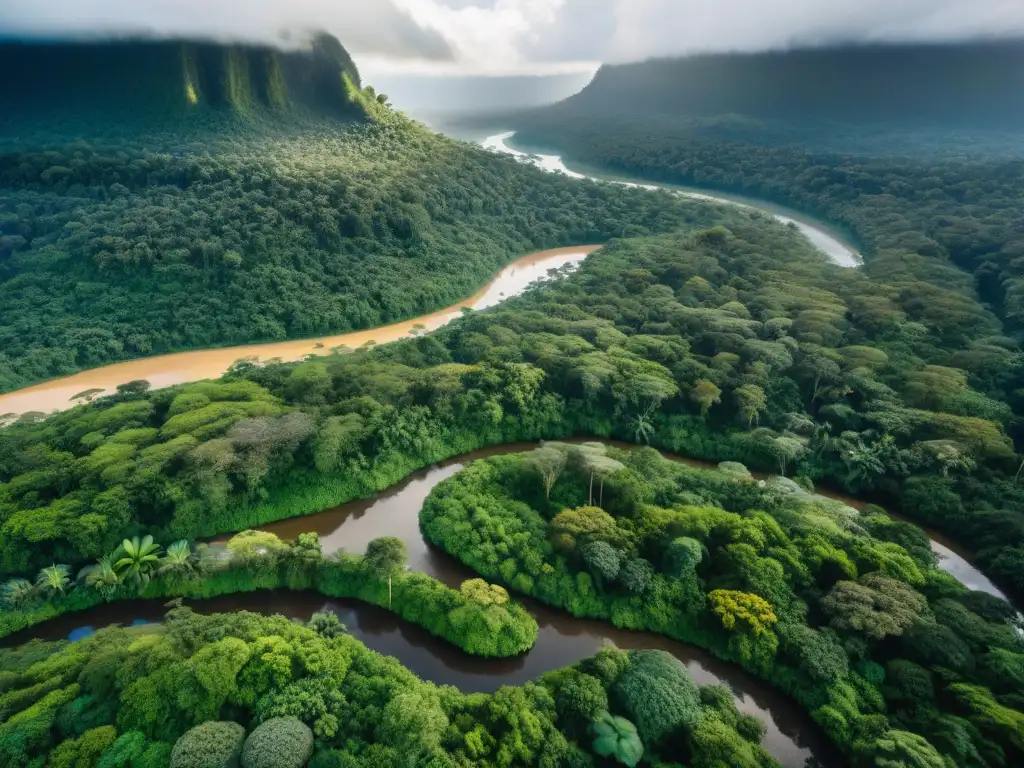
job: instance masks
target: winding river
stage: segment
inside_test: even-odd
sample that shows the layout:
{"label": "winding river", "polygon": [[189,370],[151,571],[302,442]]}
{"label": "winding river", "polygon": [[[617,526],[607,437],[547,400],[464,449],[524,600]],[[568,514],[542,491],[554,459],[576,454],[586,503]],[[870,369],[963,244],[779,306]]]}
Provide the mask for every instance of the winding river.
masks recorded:
{"label": "winding river", "polygon": [[[235,362],[241,358],[296,360],[343,346],[353,350],[368,343],[386,343],[437,329],[459,316],[463,308],[484,309],[522,292],[532,283],[547,276],[549,271],[580,262],[600,246],[593,245],[548,250],[530,254],[512,263],[475,295],[450,307],[410,320],[372,329],[316,338],[190,351],[137,359],[88,370],[5,394],[0,395],[0,424],[5,415],[52,412],[69,408],[77,404],[86,392],[91,397],[111,393],[119,384],[144,379],[156,388],[219,377]],[[861,260],[856,250],[818,222],[764,201],[725,195],[716,195],[680,186],[643,183],[599,173],[584,174],[568,168],[558,155],[528,154],[510,146],[514,131],[486,137],[480,142],[483,147],[517,157],[550,172],[560,172],[574,178],[587,178],[653,190],[667,189],[692,198],[762,210],[783,222],[795,224],[812,243],[835,263],[845,267],[860,266]]]}
{"label": "winding river", "polygon": [[[726,682],[736,694],[738,708],[763,720],[768,728],[762,745],[784,765],[799,768],[812,756],[826,765],[842,765],[844,760],[794,701],[736,666],[716,659],[702,650],[651,633],[620,630],[606,622],[582,620],[529,599],[519,598],[535,617],[539,626],[538,642],[529,653],[509,660],[478,659],[381,609],[353,601],[326,598],[317,594],[267,591],[186,602],[202,613],[246,610],[306,620],[317,610],[335,611],[352,634],[373,650],[393,656],[424,680],[453,685],[466,692],[491,692],[504,685],[518,685],[590,656],[610,642],[623,649],[656,648],[666,650],[682,660],[699,684]],[[430,546],[420,534],[418,514],[431,489],[475,459],[533,449],[533,443],[496,446],[458,457],[413,474],[392,488],[372,498],[349,503],[321,513],[261,526],[287,540],[309,530],[320,533],[325,554],[342,549],[360,554],[372,539],[382,536],[395,536],[406,542],[411,570],[422,571],[455,588],[475,574],[446,554]],[[165,610],[163,600],[142,600],[116,603],[61,617],[3,639],[6,646],[37,637],[46,639],[81,638],[94,629],[116,623],[126,625],[160,621]]]}
{"label": "winding river", "polygon": [[[802,766],[812,756],[826,765],[842,765],[842,758],[800,708],[786,696],[732,664],[720,661],[702,650],[650,633],[620,630],[607,623],[579,619],[529,599],[521,600],[536,618],[540,628],[537,643],[529,653],[515,659],[493,660],[474,658],[383,610],[353,601],[330,599],[317,594],[267,591],[188,603],[204,613],[246,610],[306,620],[317,610],[335,611],[353,635],[378,652],[393,656],[423,679],[456,686],[467,692],[491,692],[503,685],[517,685],[590,656],[608,642],[622,648],[660,648],[682,660],[699,683],[725,682],[737,693],[739,709],[763,720],[768,728],[763,744],[784,766]],[[430,546],[419,532],[418,513],[431,490],[475,459],[532,449],[534,444],[524,443],[493,447],[461,456],[413,474],[386,492],[316,514],[269,524],[260,528],[289,540],[306,531],[319,532],[325,553],[339,551],[362,552],[370,541],[380,536],[395,536],[406,542],[410,569],[424,572],[453,587],[476,575],[446,554]],[[165,610],[162,600],[113,603],[80,613],[63,616],[4,639],[5,646],[37,637],[48,639],[78,638],[110,623],[133,624],[160,621]],[[965,558],[951,550],[939,565],[965,581],[984,580],[970,585],[982,589],[988,581]],[[853,506],[863,506],[861,501],[831,492],[830,497]],[[699,467],[711,467],[709,463],[668,455],[672,459]]]}
{"label": "winding river", "polygon": [[372,329],[316,338],[200,350],[142,358],[83,371],[70,376],[49,381],[0,396],[0,414],[47,413],[72,407],[79,403],[74,398],[82,393],[91,392],[94,396],[112,392],[119,384],[143,379],[156,388],[221,377],[235,361],[244,358],[255,358],[262,361],[278,358],[284,361],[296,361],[312,354],[324,354],[335,348],[344,347],[355,349],[369,343],[383,344],[438,329],[458,317],[464,308],[480,310],[497,305],[507,298],[521,293],[530,285],[547,277],[550,270],[578,264],[601,246],[589,245],[541,251],[524,256],[507,266],[487,285],[471,297],[449,307],[409,320]]}
{"label": "winding river", "polygon": [[653,190],[663,189],[676,192],[686,197],[759,210],[769,213],[781,222],[795,225],[813,245],[825,254],[837,265],[850,268],[861,266],[862,260],[857,250],[828,229],[825,225],[797,212],[757,199],[720,193],[712,195],[706,191],[678,185],[641,182],[589,169],[584,173],[570,169],[559,155],[525,152],[515,148],[509,143],[515,135],[515,130],[483,138],[479,143],[485,148],[516,157],[548,172],[561,173],[573,178],[612,182],[625,186]]}
{"label": "winding river", "polygon": [[[454,685],[467,692],[490,692],[501,686],[520,684],[589,656],[609,641],[622,648],[661,648],[681,659],[699,683],[725,682],[736,692],[740,710],[762,719],[768,727],[763,744],[784,766],[800,767],[811,757],[826,765],[841,765],[845,761],[801,709],[783,694],[731,664],[720,661],[698,649],[650,633],[622,631],[606,623],[578,619],[530,600],[522,600],[539,622],[538,644],[527,654],[511,660],[488,660],[471,657],[383,610],[353,601],[329,599],[317,594],[267,591],[189,603],[203,613],[248,610],[306,620],[316,610],[334,610],[354,635],[372,649],[393,656],[425,680]],[[581,262],[598,245],[539,252],[514,262],[478,294],[452,307],[409,321],[371,330],[315,339],[197,351],[143,359],[104,367],[0,396],[0,413],[44,412],[71,407],[74,395],[87,390],[108,391],[125,382],[142,378],[159,387],[219,376],[240,357],[295,359],[343,345],[353,349],[369,342],[384,343],[438,328],[458,316],[463,307],[486,308],[520,292],[553,269]],[[474,574],[442,552],[430,547],[419,532],[418,513],[431,488],[477,458],[529,449],[529,444],[510,444],[458,457],[414,474],[384,493],[321,513],[271,524],[262,528],[289,539],[306,530],[320,532],[325,552],[344,550],[360,553],[373,538],[386,535],[403,538],[409,551],[409,566],[455,587]],[[133,624],[160,621],[165,610],[163,601],[139,600],[112,604],[58,618],[4,639],[3,646],[19,643],[34,637],[76,639],[110,623]],[[758,202],[711,196],[692,190],[678,189],[681,193],[714,201],[760,208],[797,227],[838,265],[855,266],[861,262],[855,250],[812,222]],[[941,566],[971,587],[1003,596],[971,563],[967,554],[929,532]],[[582,176],[551,155],[529,156],[508,146],[509,132],[484,140],[484,146],[528,159],[547,170]],[[838,495],[838,499],[855,507],[856,500]],[[678,457],[669,457],[698,466],[708,465]]]}

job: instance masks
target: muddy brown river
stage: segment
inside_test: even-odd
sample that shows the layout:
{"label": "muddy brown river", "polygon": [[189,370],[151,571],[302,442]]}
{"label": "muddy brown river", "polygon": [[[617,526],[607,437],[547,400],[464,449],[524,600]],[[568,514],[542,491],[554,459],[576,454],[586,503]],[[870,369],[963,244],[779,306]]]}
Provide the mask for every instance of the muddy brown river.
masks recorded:
{"label": "muddy brown river", "polygon": [[49,381],[0,396],[0,415],[34,412],[47,413],[68,408],[78,404],[71,399],[90,390],[95,395],[112,392],[119,384],[145,379],[155,388],[220,377],[235,362],[243,358],[254,358],[264,361],[276,358],[286,361],[300,360],[309,354],[327,354],[333,348],[344,346],[354,350],[370,342],[381,344],[436,330],[459,316],[464,308],[480,310],[496,305],[507,298],[521,293],[530,285],[548,276],[548,271],[579,263],[601,246],[590,245],[540,251],[520,258],[502,270],[495,279],[473,296],[447,308],[405,321],[372,329],[316,338],[200,350],[137,359],[88,370],[66,377]]}

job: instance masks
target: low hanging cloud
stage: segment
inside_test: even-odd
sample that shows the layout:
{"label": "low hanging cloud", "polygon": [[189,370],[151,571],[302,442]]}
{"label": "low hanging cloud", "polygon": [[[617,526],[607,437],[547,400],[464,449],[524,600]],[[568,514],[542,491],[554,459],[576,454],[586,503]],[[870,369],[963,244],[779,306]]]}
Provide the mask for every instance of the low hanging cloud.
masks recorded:
{"label": "low hanging cloud", "polygon": [[601,62],[623,62],[700,52],[753,51],[838,43],[896,41],[945,41],[1024,35],[1024,0],[0,0],[0,33],[47,35],[133,34],[194,35],[283,43],[286,32],[293,41],[310,30],[323,29],[336,35],[357,57],[357,61],[383,62],[399,70],[435,70],[465,74],[531,73],[575,70]]}
{"label": "low hanging cloud", "polygon": [[737,51],[750,52],[793,47],[865,42],[939,42],[1024,35],[1024,2],[1020,0],[789,0],[713,0],[615,0],[617,27],[608,44],[604,60],[631,61],[651,56],[699,52]]}
{"label": "low hanging cloud", "polygon": [[312,32],[324,30],[336,35],[352,53],[401,59],[450,60],[455,56],[445,36],[437,30],[419,25],[406,10],[392,0],[0,0],[0,34],[7,36],[83,37],[147,35],[165,37],[181,36],[270,43],[286,46],[303,41]]}
{"label": "low hanging cloud", "polygon": [[747,52],[855,42],[948,41],[1024,35],[1024,0],[399,0],[422,25],[444,32],[466,66],[529,69],[570,61],[620,63],[661,56],[711,52]]}

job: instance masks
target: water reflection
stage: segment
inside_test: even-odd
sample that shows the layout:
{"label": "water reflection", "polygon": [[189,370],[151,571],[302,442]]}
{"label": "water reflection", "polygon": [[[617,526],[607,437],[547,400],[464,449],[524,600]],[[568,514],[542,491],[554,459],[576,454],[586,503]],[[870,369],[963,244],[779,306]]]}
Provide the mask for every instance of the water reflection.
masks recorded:
{"label": "water reflection", "polygon": [[[491,660],[472,657],[386,611],[354,601],[330,599],[313,593],[267,591],[185,603],[204,613],[247,610],[305,620],[318,610],[333,610],[354,636],[376,651],[393,656],[421,678],[469,692],[491,692],[503,685],[520,685],[546,672],[576,663],[609,643],[624,649],[655,648],[665,650],[682,660],[699,684],[727,683],[737,695],[737,708],[764,721],[767,729],[762,745],[785,766],[803,766],[808,758],[815,758],[827,765],[843,765],[843,760],[799,706],[782,693],[730,663],[719,661],[705,651],[650,633],[621,630],[604,621],[582,620],[529,599],[521,599],[539,623],[538,643],[529,653],[513,659]],[[321,534],[325,551],[363,552],[370,540],[384,535],[402,538],[408,550],[410,566],[455,587],[475,574],[444,553],[428,545],[419,531],[418,514],[430,490],[474,459],[531,449],[533,444],[523,443],[493,447],[447,461],[409,476],[404,482],[371,499],[353,502],[319,514],[273,523],[261,528],[288,539],[311,530]],[[3,644],[21,643],[32,637],[60,639],[88,628],[160,620],[164,611],[162,601],[132,601],[103,606],[88,612],[62,617],[8,638]]]}
{"label": "water reflection", "polygon": [[[537,620],[540,632],[535,648],[516,659],[488,660],[469,656],[383,610],[352,601],[328,599],[316,594],[269,591],[190,603],[204,613],[247,610],[305,620],[317,610],[334,610],[353,634],[373,650],[394,656],[423,679],[456,686],[466,692],[491,692],[503,685],[516,685],[534,679],[546,671],[570,665],[597,652],[607,642],[624,649],[663,648],[683,661],[699,684],[725,682],[737,693],[739,709],[763,720],[768,728],[763,744],[785,766],[801,766],[811,757],[826,765],[840,765],[843,761],[794,701],[734,665],[719,661],[703,651],[653,634],[620,630],[605,622],[581,620],[528,599],[522,600]],[[325,552],[341,550],[360,554],[372,539],[387,535],[403,539],[409,553],[410,568],[429,574],[454,588],[475,574],[444,553],[428,545],[419,531],[418,514],[430,490],[475,459],[532,449],[533,443],[519,443],[493,447],[452,459],[411,475],[401,483],[370,499],[355,501],[321,513],[262,526],[287,540],[303,532],[316,531],[321,535]],[[134,601],[108,605],[76,615],[65,616],[6,639],[5,646],[36,637],[54,639],[83,636],[94,627],[160,620],[165,609],[160,601]],[[967,559],[933,538],[931,544],[940,557],[939,564],[970,587],[1002,595]],[[864,502],[832,490],[821,493],[851,506],[863,508]],[[713,464],[667,454],[670,459],[705,469]],[[625,448],[634,447],[617,441],[604,441]]]}

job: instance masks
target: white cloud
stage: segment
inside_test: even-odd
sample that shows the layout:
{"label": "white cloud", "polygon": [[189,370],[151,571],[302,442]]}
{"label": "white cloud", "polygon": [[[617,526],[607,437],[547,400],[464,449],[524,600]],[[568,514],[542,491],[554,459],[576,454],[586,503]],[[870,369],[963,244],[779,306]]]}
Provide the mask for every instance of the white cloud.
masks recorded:
{"label": "white cloud", "polygon": [[611,0],[616,4],[617,27],[602,59],[613,61],[630,61],[652,56],[696,52],[755,51],[799,45],[813,45],[840,42],[913,41],[941,41],[1024,34],[1024,2],[1017,0],[781,0],[770,2],[749,0]]}
{"label": "white cloud", "polygon": [[353,52],[393,57],[432,60],[451,58],[453,53],[444,36],[437,31],[417,24],[394,0],[0,0],[0,32],[10,35],[61,35],[150,34],[162,36],[197,36],[284,44],[305,39],[311,31],[325,30],[334,34]]}
{"label": "white cloud", "polygon": [[58,33],[150,30],[166,34],[210,34],[248,39],[277,40],[282,30],[324,29],[337,35],[361,63],[389,70],[404,69],[474,73],[547,73],[585,70],[600,61],[634,61],[654,56],[714,51],[750,51],[829,42],[963,39],[989,35],[1024,35],[1024,0],[0,0],[0,31]]}

